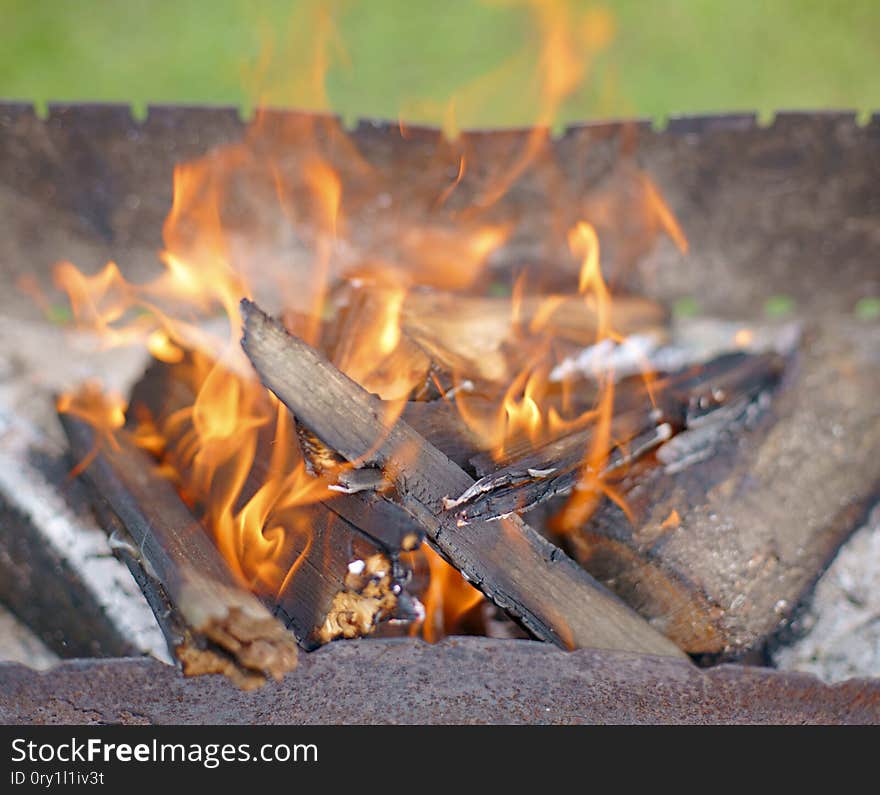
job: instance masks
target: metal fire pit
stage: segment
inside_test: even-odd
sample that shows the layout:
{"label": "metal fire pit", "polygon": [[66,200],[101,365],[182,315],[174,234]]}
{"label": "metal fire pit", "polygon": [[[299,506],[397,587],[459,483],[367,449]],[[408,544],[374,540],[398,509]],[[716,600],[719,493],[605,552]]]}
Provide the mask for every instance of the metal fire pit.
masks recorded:
{"label": "metal fire pit", "polygon": [[[659,186],[691,241],[687,258],[664,239],[651,249],[637,244],[645,235],[611,211],[606,258],[618,280],[664,302],[693,295],[708,314],[745,320],[760,319],[767,296],[791,296],[807,342],[797,364],[803,387],[787,404],[773,432],[773,446],[757,449],[753,463],[768,479],[745,485],[739,499],[695,507],[688,525],[699,527],[722,573],[728,569],[725,527],[753,528],[758,564],[785,559],[800,571],[821,571],[876,498],[880,472],[880,417],[875,394],[880,384],[880,333],[853,315],[855,301],[876,287],[880,227],[880,115],[860,126],[852,113],[780,114],[766,127],[750,115],[672,119],[662,132],[641,121],[574,126],[551,144],[568,193],[591,200],[625,186],[627,169],[643,168]],[[71,350],[57,327],[13,286],[47,289],[52,263],[68,259],[90,272],[115,259],[127,275],[155,273],[162,223],[170,207],[172,167],[244,138],[247,128],[233,109],[153,107],[141,123],[123,106],[52,106],[44,121],[27,105],[0,105],[0,266],[3,270],[0,416],[0,599],[62,656],[117,657],[156,649],[161,644],[143,601],[91,520],[76,487],[64,479],[68,467],[51,395],[100,369],[111,385],[128,386],[143,363],[122,351],[96,358]],[[452,640],[431,648],[415,640],[339,643],[310,655],[283,685],[255,695],[238,695],[220,681],[184,681],[173,669],[145,660],[76,661],[40,675],[15,665],[0,665],[0,718],[7,721],[386,721],[709,722],[880,721],[880,683],[856,680],[831,688],[805,676],[725,665],[705,673],[670,661],[586,651],[566,655],[531,641]],[[392,227],[422,207],[438,150],[455,164],[437,132],[362,121],[349,136],[391,192],[384,223]],[[551,182],[539,168],[518,181],[492,212],[529,220],[489,266],[558,261],[559,249],[545,232],[553,226],[552,210],[535,198]],[[308,248],[264,216],[260,197],[243,192],[237,240],[255,256],[305,258]],[[502,131],[465,134],[475,168],[523,145],[526,132]],[[794,522],[827,532],[827,542],[805,558],[798,548],[761,546],[777,525]],[[763,605],[749,603],[746,571],[728,573],[730,597],[720,606],[734,636]],[[284,143],[277,156],[296,158],[287,134],[309,117],[283,110],[263,115],[261,141]],[[356,234],[367,247],[389,242],[389,229],[369,224],[369,207]],[[787,603],[766,619],[768,635],[786,626],[798,607]],[[759,638],[742,629],[739,649],[757,648]]]}

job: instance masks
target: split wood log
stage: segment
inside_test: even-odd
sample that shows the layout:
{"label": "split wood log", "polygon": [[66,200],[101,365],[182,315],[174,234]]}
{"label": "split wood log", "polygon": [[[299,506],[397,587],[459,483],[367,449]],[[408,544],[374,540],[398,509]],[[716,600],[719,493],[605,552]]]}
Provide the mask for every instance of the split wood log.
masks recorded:
{"label": "split wood log", "polygon": [[[654,405],[642,390],[641,399],[646,407],[617,414],[610,420],[612,447],[605,453],[606,459],[599,477],[610,478],[621,472],[679,432],[697,423],[719,408],[745,404],[778,382],[784,368],[784,358],[776,354],[757,355],[734,353],[721,356],[710,362],[661,379],[653,385]],[[490,521],[515,513],[525,513],[556,496],[569,493],[583,477],[585,458],[592,445],[595,429],[589,427],[548,443],[524,455],[481,478],[466,491],[446,504],[459,522]],[[626,397],[622,403],[633,400]]]}
{"label": "split wood log", "polygon": [[752,403],[736,416],[736,405],[712,413],[660,449],[655,459],[636,465],[616,487],[625,499],[633,520],[626,518],[617,506],[605,501],[587,523],[568,536],[569,550],[590,571],[689,652],[734,660],[763,650],[788,623],[839,546],[859,524],[879,495],[880,475],[876,453],[880,441],[875,350],[863,327],[837,320],[827,326],[821,347],[812,341],[801,352],[768,408]]}
{"label": "split wood log", "polygon": [[[404,587],[406,576],[398,553],[416,549],[423,534],[403,509],[378,497],[372,490],[349,494],[337,492],[325,500],[284,510],[285,547],[281,557],[292,570],[277,589],[260,597],[282,619],[303,647],[310,650],[339,637],[362,637],[373,631],[380,620],[390,617],[407,618],[412,613]],[[190,462],[181,457],[177,442],[188,437],[192,423],[181,421],[181,411],[193,405],[195,396],[186,360],[179,363],[154,362],[133,389],[128,414],[130,428],[147,418],[159,428],[174,427],[174,436],[167,438],[162,460],[185,472]],[[261,427],[250,470],[238,501],[239,508],[273,475],[271,464],[274,440],[274,425]],[[176,417],[175,423],[167,423],[168,417]]]}
{"label": "split wood log", "polygon": [[[337,367],[371,391],[381,391],[384,397],[396,398],[417,386],[421,392],[430,386],[432,371],[435,367],[428,354],[400,328],[393,350],[380,352],[380,338],[391,324],[398,325],[397,311],[404,296],[403,288],[356,287],[349,282],[343,282],[337,289],[334,301],[338,307],[333,321],[324,326],[321,341],[315,343]],[[301,323],[290,324],[286,313],[282,319],[287,330],[300,336]]]}
{"label": "split wood log", "polygon": [[397,498],[425,530],[432,545],[484,594],[521,621],[534,635],[565,648],[596,647],[681,657],[681,651],[594,580],[572,560],[516,517],[493,523],[478,522],[461,529],[443,510],[443,498],[466,491],[473,479],[403,421],[390,421],[380,401],[331,365],[322,355],[287,331],[250,301],[243,301],[244,334],[242,344],[261,379],[311,432],[349,461],[380,467],[397,489]]}
{"label": "split wood log", "polygon": [[[739,583],[744,592],[767,592],[766,604],[775,591],[774,605],[786,607],[786,591],[774,580],[779,562],[772,537],[764,539],[764,553],[747,552],[736,539],[742,532],[735,526],[729,526],[711,549],[698,539],[700,524],[691,526],[695,516],[702,516],[723,494],[713,490],[743,467],[744,451],[759,434],[747,430],[748,408],[739,403],[726,418],[721,412],[701,428],[684,432],[663,449],[663,460],[638,462],[615,487],[626,503],[630,516],[604,499],[588,522],[566,536],[567,548],[588,570],[660,627],[684,649],[695,654],[742,653],[743,649],[723,623],[728,606],[736,610],[738,601],[725,605],[717,590],[704,587],[717,567],[712,558],[721,553],[730,565],[732,555],[738,570],[752,572]],[[687,549],[665,548],[683,538],[690,539]],[[766,624],[775,621],[773,604],[760,621]],[[759,425],[765,434],[773,417],[766,416]],[[701,519],[704,535],[716,521]],[[740,559],[746,553],[752,561]]]}
{"label": "split wood log", "polygon": [[110,531],[125,527],[143,570],[162,587],[149,598],[157,619],[173,642],[172,653],[180,662],[186,675],[222,673],[244,690],[260,686],[269,677],[279,680],[297,665],[296,640],[251,592],[238,583],[199,523],[181,501],[170,482],[155,472],[155,464],[134,443],[126,430],[115,431],[111,439],[100,441],[93,428],[78,417],[62,413],[60,417],[75,457],[86,464],[81,475],[91,489],[98,514],[108,520]]}

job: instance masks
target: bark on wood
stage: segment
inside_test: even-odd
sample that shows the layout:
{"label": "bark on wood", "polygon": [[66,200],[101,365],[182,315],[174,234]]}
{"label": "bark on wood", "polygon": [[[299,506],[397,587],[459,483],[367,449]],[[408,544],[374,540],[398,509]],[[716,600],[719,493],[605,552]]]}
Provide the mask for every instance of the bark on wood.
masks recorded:
{"label": "bark on wood", "polygon": [[594,581],[569,558],[515,516],[505,522],[477,523],[461,529],[443,509],[443,499],[466,490],[474,482],[467,474],[402,421],[390,422],[380,401],[336,369],[312,348],[293,336],[249,301],[242,301],[245,322],[243,346],[265,385],[287,405],[301,423],[349,461],[380,467],[398,488],[398,500],[424,528],[433,546],[491,599],[523,622],[537,636],[567,648],[587,647],[610,648],[680,657],[680,650]]}
{"label": "bark on wood", "polygon": [[[369,634],[383,617],[408,615],[406,603],[399,604],[405,575],[397,553],[416,548],[424,535],[404,511],[370,491],[351,494],[335,492],[331,498],[284,512],[288,522],[284,557],[295,570],[275,593],[260,594],[264,602],[281,617],[303,647],[309,650],[338,637],[354,637]],[[195,396],[182,365],[154,362],[133,389],[129,410],[129,424],[136,424],[136,416],[147,416],[160,425],[170,416],[194,404]],[[252,465],[238,502],[240,508],[263,484],[270,475],[271,451],[275,441],[271,424],[261,428]],[[176,449],[176,438],[170,438],[164,455],[174,465],[185,466]],[[189,432],[189,424],[177,422],[175,426],[181,439]],[[353,563],[364,567],[361,573],[353,573],[348,566]]]}
{"label": "bark on wood", "polygon": [[[157,474],[151,459],[135,446],[126,430],[117,431],[111,440],[98,441],[91,426],[70,414],[61,414],[61,421],[70,441],[72,452],[79,460],[89,461],[82,475],[92,489],[94,501],[100,504],[99,514],[113,516],[111,531],[123,526],[135,544],[143,568],[160,584],[179,626],[169,630],[173,637],[183,636],[172,649],[186,674],[223,673],[243,689],[261,685],[268,676],[279,680],[297,664],[296,640],[256,597],[235,580],[213,544],[166,479]],[[161,600],[154,597],[151,604],[161,625],[168,630],[169,618],[161,607]]]}

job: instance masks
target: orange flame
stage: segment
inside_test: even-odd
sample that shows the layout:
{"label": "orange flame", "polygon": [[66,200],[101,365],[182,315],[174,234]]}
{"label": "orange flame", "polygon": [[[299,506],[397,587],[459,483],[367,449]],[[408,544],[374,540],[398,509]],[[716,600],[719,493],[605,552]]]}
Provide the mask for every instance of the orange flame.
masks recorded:
{"label": "orange flame", "polygon": [[539,36],[540,48],[537,65],[537,72],[540,81],[538,111],[533,128],[523,148],[512,164],[504,168],[496,182],[488,187],[475,204],[480,208],[486,208],[496,203],[526,171],[531,163],[543,152],[549,140],[551,130],[557,121],[561,106],[583,83],[595,59],[611,42],[614,32],[613,17],[602,7],[579,9],[567,0],[524,0],[524,4],[531,15]]}
{"label": "orange flame", "polygon": [[62,395],[56,400],[56,410],[60,413],[68,413],[90,424],[96,431],[94,448],[71,471],[70,476],[74,477],[87,468],[98,452],[101,444],[109,444],[115,447],[116,443],[113,432],[124,425],[126,403],[119,394],[105,392],[100,383],[96,381],[88,381],[75,392]]}
{"label": "orange flame", "polygon": [[447,563],[433,550],[426,547],[423,551],[424,558],[429,568],[430,576],[428,587],[422,598],[425,616],[421,626],[417,627],[428,642],[436,642],[457,628],[462,617],[483,600],[482,593],[469,584],[458,571]]}
{"label": "orange flame", "polygon": [[[600,394],[599,402],[592,414],[591,437],[581,470],[581,476],[570,497],[555,523],[556,528],[565,533],[583,525],[596,508],[603,495],[615,501],[631,519],[631,514],[624,500],[602,476],[614,442],[611,435],[614,409],[614,378],[611,368],[595,372]],[[575,253],[581,252],[583,258],[579,281],[579,290],[587,303],[596,311],[598,331],[597,339],[621,339],[608,325],[611,297],[601,271],[599,241],[593,226],[581,221],[569,236],[570,246]]]}
{"label": "orange flame", "polygon": [[[56,283],[68,293],[77,325],[94,331],[107,346],[141,344],[162,362],[182,362],[186,349],[209,354],[194,356],[189,376],[194,393],[193,403],[173,413],[159,428],[142,422],[135,439],[154,452],[165,448],[160,440],[174,439],[172,467],[188,500],[200,506],[222,554],[238,577],[259,592],[274,593],[284,581],[292,565],[284,564],[285,532],[299,532],[289,510],[329,495],[325,482],[309,476],[297,450],[290,414],[251,377],[236,376],[234,371],[247,372],[238,344],[239,300],[250,293],[242,274],[231,265],[226,228],[221,217],[224,178],[205,161],[175,168],[173,204],[164,227],[165,250],[159,256],[166,269],[153,281],[140,285],[126,281],[113,262],[93,276],[84,275],[69,263],[59,263],[55,270]],[[124,421],[124,403],[96,400],[94,391],[61,398],[58,409],[78,414],[100,429],[120,427]],[[323,208],[326,225],[334,233],[341,189],[334,175],[318,168],[313,173],[314,196]],[[261,430],[268,428],[275,440],[268,474],[251,496],[246,497]],[[228,339],[206,329],[205,324],[219,308],[228,319]],[[237,169],[244,156],[234,147],[224,165]]]}
{"label": "orange flame", "polygon": [[[551,320],[562,305],[570,299],[566,296],[554,295],[540,299],[530,317],[525,317],[523,280],[519,279],[515,287],[510,301],[509,336],[530,353],[524,366],[513,375],[500,397],[497,411],[487,414],[463,391],[456,396],[456,407],[467,425],[485,448],[490,450],[498,462],[507,458],[511,447],[519,447],[526,438],[534,445],[546,442],[564,432],[583,427],[590,423],[609,424],[613,400],[613,374],[602,372],[595,373],[602,397],[596,406],[571,412],[566,384],[555,390],[549,375],[557,362],[552,350],[555,332]],[[611,296],[600,269],[598,236],[591,224],[581,221],[571,230],[569,236],[570,250],[582,259],[578,283],[584,313],[593,319],[595,344],[607,339],[620,340],[609,323]]]}

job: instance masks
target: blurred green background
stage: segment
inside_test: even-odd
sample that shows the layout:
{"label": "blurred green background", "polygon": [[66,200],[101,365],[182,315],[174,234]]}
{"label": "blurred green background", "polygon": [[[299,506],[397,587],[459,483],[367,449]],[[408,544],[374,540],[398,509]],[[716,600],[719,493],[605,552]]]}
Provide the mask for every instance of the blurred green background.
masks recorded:
{"label": "blurred green background", "polygon": [[149,102],[234,104],[247,109],[257,102],[339,111],[347,118],[374,116],[466,126],[524,124],[545,114],[537,73],[547,61],[540,42],[561,29],[573,33],[567,42],[581,60],[577,83],[553,111],[554,121],[636,115],[660,118],[673,113],[755,109],[765,115],[777,108],[852,108],[864,113],[880,107],[880,0],[767,0],[608,0],[604,2],[501,0],[364,0],[347,2],[212,0],[0,0],[0,98],[33,100],[42,108],[48,100],[130,101],[139,114]]}

